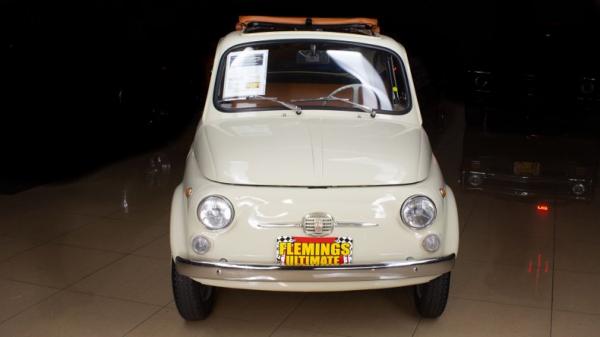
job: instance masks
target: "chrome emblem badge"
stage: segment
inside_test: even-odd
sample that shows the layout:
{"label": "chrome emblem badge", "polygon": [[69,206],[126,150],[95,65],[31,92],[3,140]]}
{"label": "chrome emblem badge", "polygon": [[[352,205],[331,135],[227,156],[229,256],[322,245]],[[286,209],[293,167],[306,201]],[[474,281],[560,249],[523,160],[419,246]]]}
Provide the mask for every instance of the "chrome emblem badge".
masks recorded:
{"label": "chrome emblem badge", "polygon": [[314,222],[314,233],[319,235],[322,234],[323,230],[323,220],[320,218],[316,218]]}
{"label": "chrome emblem badge", "polygon": [[304,216],[302,223],[302,227],[305,233],[312,236],[322,236],[330,234],[333,230],[335,226],[335,222],[333,217],[327,213],[321,212],[313,212]]}

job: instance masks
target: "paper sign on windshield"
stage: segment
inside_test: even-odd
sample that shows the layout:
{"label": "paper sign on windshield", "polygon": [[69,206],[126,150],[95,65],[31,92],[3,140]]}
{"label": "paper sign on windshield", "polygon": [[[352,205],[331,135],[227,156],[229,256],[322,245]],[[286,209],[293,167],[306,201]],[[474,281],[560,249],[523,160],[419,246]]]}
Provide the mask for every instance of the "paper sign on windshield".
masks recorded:
{"label": "paper sign on windshield", "polygon": [[266,88],[266,81],[268,58],[268,50],[246,50],[242,51],[228,53],[224,82],[223,98],[242,97],[258,95],[264,95]]}

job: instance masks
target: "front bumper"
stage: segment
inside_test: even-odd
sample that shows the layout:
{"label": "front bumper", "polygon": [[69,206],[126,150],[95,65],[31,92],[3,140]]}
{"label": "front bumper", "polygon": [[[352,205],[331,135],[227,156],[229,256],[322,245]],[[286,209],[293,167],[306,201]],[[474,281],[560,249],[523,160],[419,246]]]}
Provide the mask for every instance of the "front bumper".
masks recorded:
{"label": "front bumper", "polygon": [[241,264],[226,262],[193,261],[179,257],[175,259],[176,268],[179,273],[194,279],[243,282],[282,282],[286,283],[301,282],[324,283],[337,282],[392,281],[398,280],[436,277],[451,270],[455,261],[455,253],[446,256],[428,259],[375,264],[331,266],[327,267],[287,267],[278,265],[258,264]]}

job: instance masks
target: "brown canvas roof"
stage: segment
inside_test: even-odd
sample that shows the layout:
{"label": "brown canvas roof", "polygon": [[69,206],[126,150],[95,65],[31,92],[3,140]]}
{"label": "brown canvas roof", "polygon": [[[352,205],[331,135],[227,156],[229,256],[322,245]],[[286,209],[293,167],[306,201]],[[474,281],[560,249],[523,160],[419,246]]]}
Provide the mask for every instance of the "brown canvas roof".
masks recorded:
{"label": "brown canvas roof", "polygon": [[361,17],[355,18],[331,18],[309,17],[284,17],[262,16],[240,16],[235,30],[243,30],[251,23],[262,23],[298,25],[305,25],[309,21],[314,25],[318,26],[337,25],[364,25],[370,28],[375,34],[379,33],[378,20],[373,18],[365,18]]}

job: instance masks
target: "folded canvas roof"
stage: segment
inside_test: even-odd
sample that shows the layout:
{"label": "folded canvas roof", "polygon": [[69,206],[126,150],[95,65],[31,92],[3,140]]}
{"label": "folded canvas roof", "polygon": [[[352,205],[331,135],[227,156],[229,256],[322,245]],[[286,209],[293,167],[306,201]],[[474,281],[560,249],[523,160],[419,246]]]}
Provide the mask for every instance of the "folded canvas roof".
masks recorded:
{"label": "folded canvas roof", "polygon": [[270,31],[295,30],[316,30],[333,31],[374,35],[379,34],[378,20],[373,18],[331,18],[309,17],[284,17],[262,16],[240,16],[235,30],[240,30],[246,33]]}

